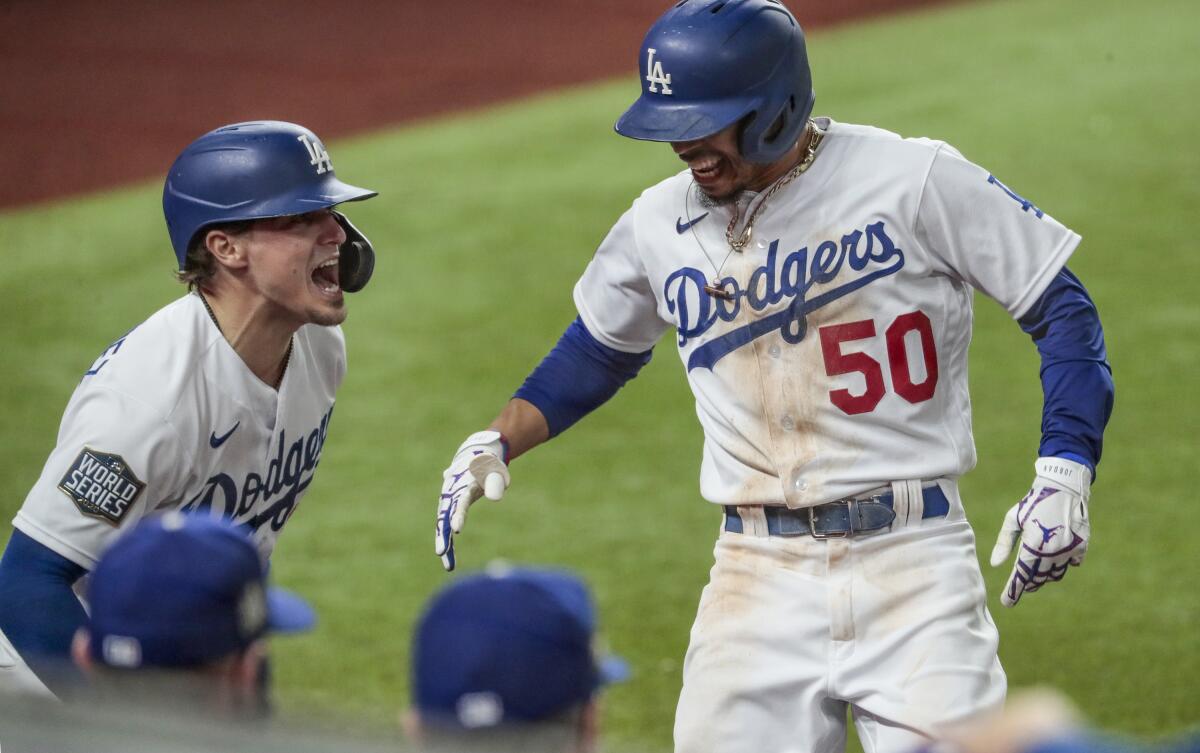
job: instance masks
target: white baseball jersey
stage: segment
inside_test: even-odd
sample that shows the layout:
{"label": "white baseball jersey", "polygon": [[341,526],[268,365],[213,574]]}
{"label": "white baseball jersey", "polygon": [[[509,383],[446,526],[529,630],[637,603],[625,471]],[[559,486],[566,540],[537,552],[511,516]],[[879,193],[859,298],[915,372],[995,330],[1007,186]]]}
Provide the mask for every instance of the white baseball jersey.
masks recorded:
{"label": "white baseball jersey", "polygon": [[[828,130],[811,167],[768,199],[755,219],[751,240],[742,253],[732,253],[724,233],[735,207],[707,204],[686,170],[645,191],[612,228],[574,289],[575,303],[588,330],[603,344],[626,353],[649,350],[670,327],[690,384],[705,437],[700,486],[706,500],[725,505],[767,504],[803,507],[843,498],[899,479],[956,478],[975,465],[967,374],[967,353],[973,319],[972,292],[980,289],[1018,318],[1034,303],[1079,243],[1079,237],[946,144],[822,119]],[[763,199],[760,194],[742,199],[743,219]],[[706,284],[724,289],[728,301],[705,293]]]}
{"label": "white baseball jersey", "polygon": [[218,330],[197,294],[189,294],[165,307],[105,349],[85,375],[66,408],[55,447],[13,523],[17,529],[66,558],[90,570],[112,540],[146,514],[164,509],[181,509],[231,518],[249,526],[264,558],[272,552],[278,534],[299,503],[312,480],[326,440],[336,392],[346,370],[345,345],[340,328],[305,325],[294,334],[292,353],[278,392],[257,378]]}

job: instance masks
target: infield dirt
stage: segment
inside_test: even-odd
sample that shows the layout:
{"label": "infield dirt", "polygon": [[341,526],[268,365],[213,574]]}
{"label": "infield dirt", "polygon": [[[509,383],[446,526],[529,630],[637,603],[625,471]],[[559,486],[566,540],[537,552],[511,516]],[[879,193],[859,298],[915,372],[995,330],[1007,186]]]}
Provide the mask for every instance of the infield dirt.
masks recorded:
{"label": "infield dirt", "polygon": [[[180,0],[169,3],[141,0],[116,2],[14,0],[0,5],[0,27],[8,30],[0,41],[0,171],[0,209],[106,188],[161,175],[181,147],[202,133],[223,123],[266,118],[299,121],[329,139],[633,71],[642,34],[667,4],[664,0],[459,0],[453,3],[359,0],[335,4],[313,0]],[[807,29],[905,8],[934,4],[940,0],[793,0],[791,6]]]}

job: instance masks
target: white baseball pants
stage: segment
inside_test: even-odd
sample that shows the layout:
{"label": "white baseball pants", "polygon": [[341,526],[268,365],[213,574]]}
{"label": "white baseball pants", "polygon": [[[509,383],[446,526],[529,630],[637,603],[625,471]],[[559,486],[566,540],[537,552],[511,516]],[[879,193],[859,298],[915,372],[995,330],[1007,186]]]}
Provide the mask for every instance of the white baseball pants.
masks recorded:
{"label": "white baseball pants", "polygon": [[751,512],[744,515],[746,534],[722,532],[715,547],[715,564],[702,594],[686,657],[674,732],[676,753],[835,753],[844,750],[848,709],[866,753],[905,753],[935,734],[940,727],[1001,706],[1007,684],[997,656],[998,634],[988,609],[972,531],[965,518],[955,483],[939,481],[951,504],[947,517],[921,519],[920,482],[893,483],[897,519],[890,530],[847,538],[818,540],[810,536],[768,537]]}

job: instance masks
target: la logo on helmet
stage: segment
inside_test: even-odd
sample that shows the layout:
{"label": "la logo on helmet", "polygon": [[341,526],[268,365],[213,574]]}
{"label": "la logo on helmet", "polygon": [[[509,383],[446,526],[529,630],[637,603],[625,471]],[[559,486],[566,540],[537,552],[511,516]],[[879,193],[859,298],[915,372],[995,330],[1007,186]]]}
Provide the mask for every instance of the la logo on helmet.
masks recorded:
{"label": "la logo on helmet", "polygon": [[333,170],[331,159],[328,153],[319,142],[315,142],[309,139],[307,134],[301,134],[297,138],[306,148],[310,157],[310,164],[317,167],[316,173],[319,175]]}
{"label": "la logo on helmet", "polygon": [[672,91],[670,87],[671,79],[671,74],[665,73],[661,62],[654,59],[656,48],[647,48],[648,55],[646,68],[648,72],[646,79],[650,84],[648,91],[654,93],[660,92],[656,87],[662,85],[662,94],[671,95]]}

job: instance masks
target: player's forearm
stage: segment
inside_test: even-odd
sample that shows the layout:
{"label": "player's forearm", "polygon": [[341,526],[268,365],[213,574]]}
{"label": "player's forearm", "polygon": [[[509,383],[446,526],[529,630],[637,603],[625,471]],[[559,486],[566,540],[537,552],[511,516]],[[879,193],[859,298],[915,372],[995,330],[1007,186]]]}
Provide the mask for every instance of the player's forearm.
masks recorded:
{"label": "player's forearm", "polygon": [[83,568],[52,551],[15,529],[0,562],[0,629],[25,661],[52,691],[60,692],[63,684],[74,679],[70,671],[69,656],[70,643],[75,632],[87,619],[85,611],[72,589],[73,585],[85,572]]}
{"label": "player's forearm", "polygon": [[537,410],[548,432],[540,441],[556,436],[612,398],[650,360],[651,352],[629,353],[615,350],[599,342],[587,329],[578,316],[567,328],[554,347],[523,383],[515,396]]}
{"label": "player's forearm", "polygon": [[491,424],[489,428],[500,432],[505,438],[508,444],[508,462],[550,438],[549,426],[542,412],[530,402],[520,398],[513,398]]}
{"label": "player's forearm", "polygon": [[1103,432],[1112,409],[1114,390],[1102,329],[1097,311],[1081,282],[1065,267],[1020,322],[1022,327],[1033,339],[1040,352],[1044,402],[1040,455],[1069,457],[1094,468],[1100,459]]}
{"label": "player's forearm", "polygon": [[1103,444],[1103,432],[1112,408],[1114,393],[1112,377],[1107,364],[1087,361],[1078,361],[1044,365],[1042,372],[1044,403],[1039,456],[1066,457],[1088,465],[1094,471],[1101,457]]}

